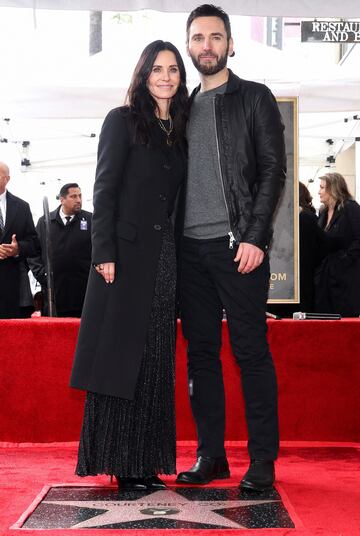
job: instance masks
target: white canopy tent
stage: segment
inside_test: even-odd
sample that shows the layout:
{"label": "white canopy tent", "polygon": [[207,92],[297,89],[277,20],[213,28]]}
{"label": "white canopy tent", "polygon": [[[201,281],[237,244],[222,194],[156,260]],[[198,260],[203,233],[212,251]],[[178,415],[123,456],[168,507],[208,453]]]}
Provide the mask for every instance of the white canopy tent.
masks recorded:
{"label": "white canopy tent", "polygon": [[[355,18],[360,16],[360,3],[356,0],[344,0],[340,2],[336,0],[298,0],[294,1],[272,0],[223,0],[214,4],[220,4],[223,9],[229,13],[236,15],[261,16],[279,16],[308,18],[315,17]],[[146,9],[169,12],[188,12],[203,2],[191,0],[0,0],[0,6],[43,9],[95,10],[108,11],[130,11]]]}
{"label": "white canopy tent", "polygon": [[[104,46],[103,52],[92,57],[69,55],[65,68],[55,56],[50,62],[41,57],[42,42],[27,38],[22,29],[12,34],[16,40],[12,46],[18,48],[18,55],[3,54],[0,59],[1,71],[7,74],[0,86],[0,135],[14,141],[30,140],[29,158],[32,166],[12,169],[12,190],[26,198],[41,199],[43,191],[47,191],[53,203],[60,183],[76,179],[82,184],[85,195],[85,206],[90,207],[97,138],[89,138],[92,132],[98,134],[103,117],[109,109],[123,103],[131,72],[141,49],[143,35],[134,35],[134,28],[120,27],[127,45],[114,40],[115,46]],[[326,139],[335,139],[333,151],[346,149],[360,135],[359,122],[345,123],[343,118],[360,113],[360,49],[355,45],[345,65],[323,65],[313,57],[319,52],[319,45],[303,44],[309,52],[304,58],[294,60],[291,50],[280,54],[278,50],[245,40],[241,24],[237,29],[235,39],[237,45],[235,58],[230,60],[229,65],[240,76],[267,83],[277,96],[298,96],[300,116],[300,179],[308,182],[325,164],[329,149]],[[2,9],[7,7],[52,10],[102,10],[129,11],[150,9],[166,12],[161,15],[163,37],[176,43],[185,58],[184,35],[186,13],[201,3],[200,1],[171,1],[71,0],[36,0],[10,1],[0,0],[0,19]],[[231,14],[260,16],[327,17],[360,17],[360,1],[347,0],[341,3],[333,1],[298,1],[293,3],[268,0],[234,2],[225,0],[218,3]],[[0,158],[11,162],[19,161],[20,145],[0,143]],[[197,75],[192,67],[191,62],[187,61],[190,88],[197,84]],[[146,26],[145,38],[149,41],[158,38],[157,32]],[[33,206],[35,217],[42,211],[38,201]],[[61,13],[55,15],[60,22]],[[4,122],[3,118],[10,118],[10,122]],[[66,35],[63,44],[70,38]]]}

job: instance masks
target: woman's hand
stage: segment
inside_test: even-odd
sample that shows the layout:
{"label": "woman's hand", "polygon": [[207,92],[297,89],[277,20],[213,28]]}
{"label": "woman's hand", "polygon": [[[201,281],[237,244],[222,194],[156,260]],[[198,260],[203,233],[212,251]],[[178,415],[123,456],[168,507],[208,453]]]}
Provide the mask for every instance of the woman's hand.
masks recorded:
{"label": "woman's hand", "polygon": [[108,283],[113,283],[113,282],[115,278],[115,263],[113,262],[106,262],[108,263],[103,263],[95,265],[95,268],[98,273],[103,277],[107,284]]}

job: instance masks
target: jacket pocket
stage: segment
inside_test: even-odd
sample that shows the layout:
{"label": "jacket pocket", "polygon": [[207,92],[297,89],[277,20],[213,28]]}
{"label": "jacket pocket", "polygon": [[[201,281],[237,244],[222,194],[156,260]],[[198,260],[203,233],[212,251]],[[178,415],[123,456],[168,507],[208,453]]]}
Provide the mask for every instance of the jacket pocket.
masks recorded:
{"label": "jacket pocket", "polygon": [[134,225],[128,222],[124,221],[117,221],[115,226],[116,236],[132,242],[135,241],[137,234],[137,227]]}

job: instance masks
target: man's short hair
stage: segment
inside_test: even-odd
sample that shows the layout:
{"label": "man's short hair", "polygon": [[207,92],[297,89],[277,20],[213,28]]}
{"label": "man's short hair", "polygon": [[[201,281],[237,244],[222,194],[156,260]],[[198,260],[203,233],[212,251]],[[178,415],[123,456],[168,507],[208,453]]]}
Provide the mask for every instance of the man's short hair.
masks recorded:
{"label": "man's short hair", "polygon": [[65,197],[68,195],[70,187],[71,188],[79,188],[79,185],[76,183],[67,183],[61,187],[59,194],[58,193],[57,199],[60,199],[61,197]]}
{"label": "man's short hair", "polygon": [[216,6],[212,4],[203,4],[194,9],[190,14],[187,20],[186,26],[187,42],[189,39],[189,30],[192,23],[196,18],[201,17],[216,17],[220,18],[223,22],[225,27],[228,42],[231,38],[231,29],[230,20],[228,14],[220,7]]}

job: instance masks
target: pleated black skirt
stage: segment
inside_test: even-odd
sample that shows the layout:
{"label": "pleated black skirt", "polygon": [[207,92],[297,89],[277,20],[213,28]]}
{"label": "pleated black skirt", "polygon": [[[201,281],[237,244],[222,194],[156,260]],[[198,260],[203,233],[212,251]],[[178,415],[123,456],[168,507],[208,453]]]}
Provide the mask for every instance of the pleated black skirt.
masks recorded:
{"label": "pleated black skirt", "polygon": [[88,392],[86,397],[82,430],[79,447],[76,474],[82,476],[101,474],[115,475],[121,477],[143,477],[158,474],[176,474],[176,444],[174,399],[175,315],[176,266],[174,238],[170,223],[163,230],[163,241],[158,266],[145,348],[136,388],[134,400]]}

